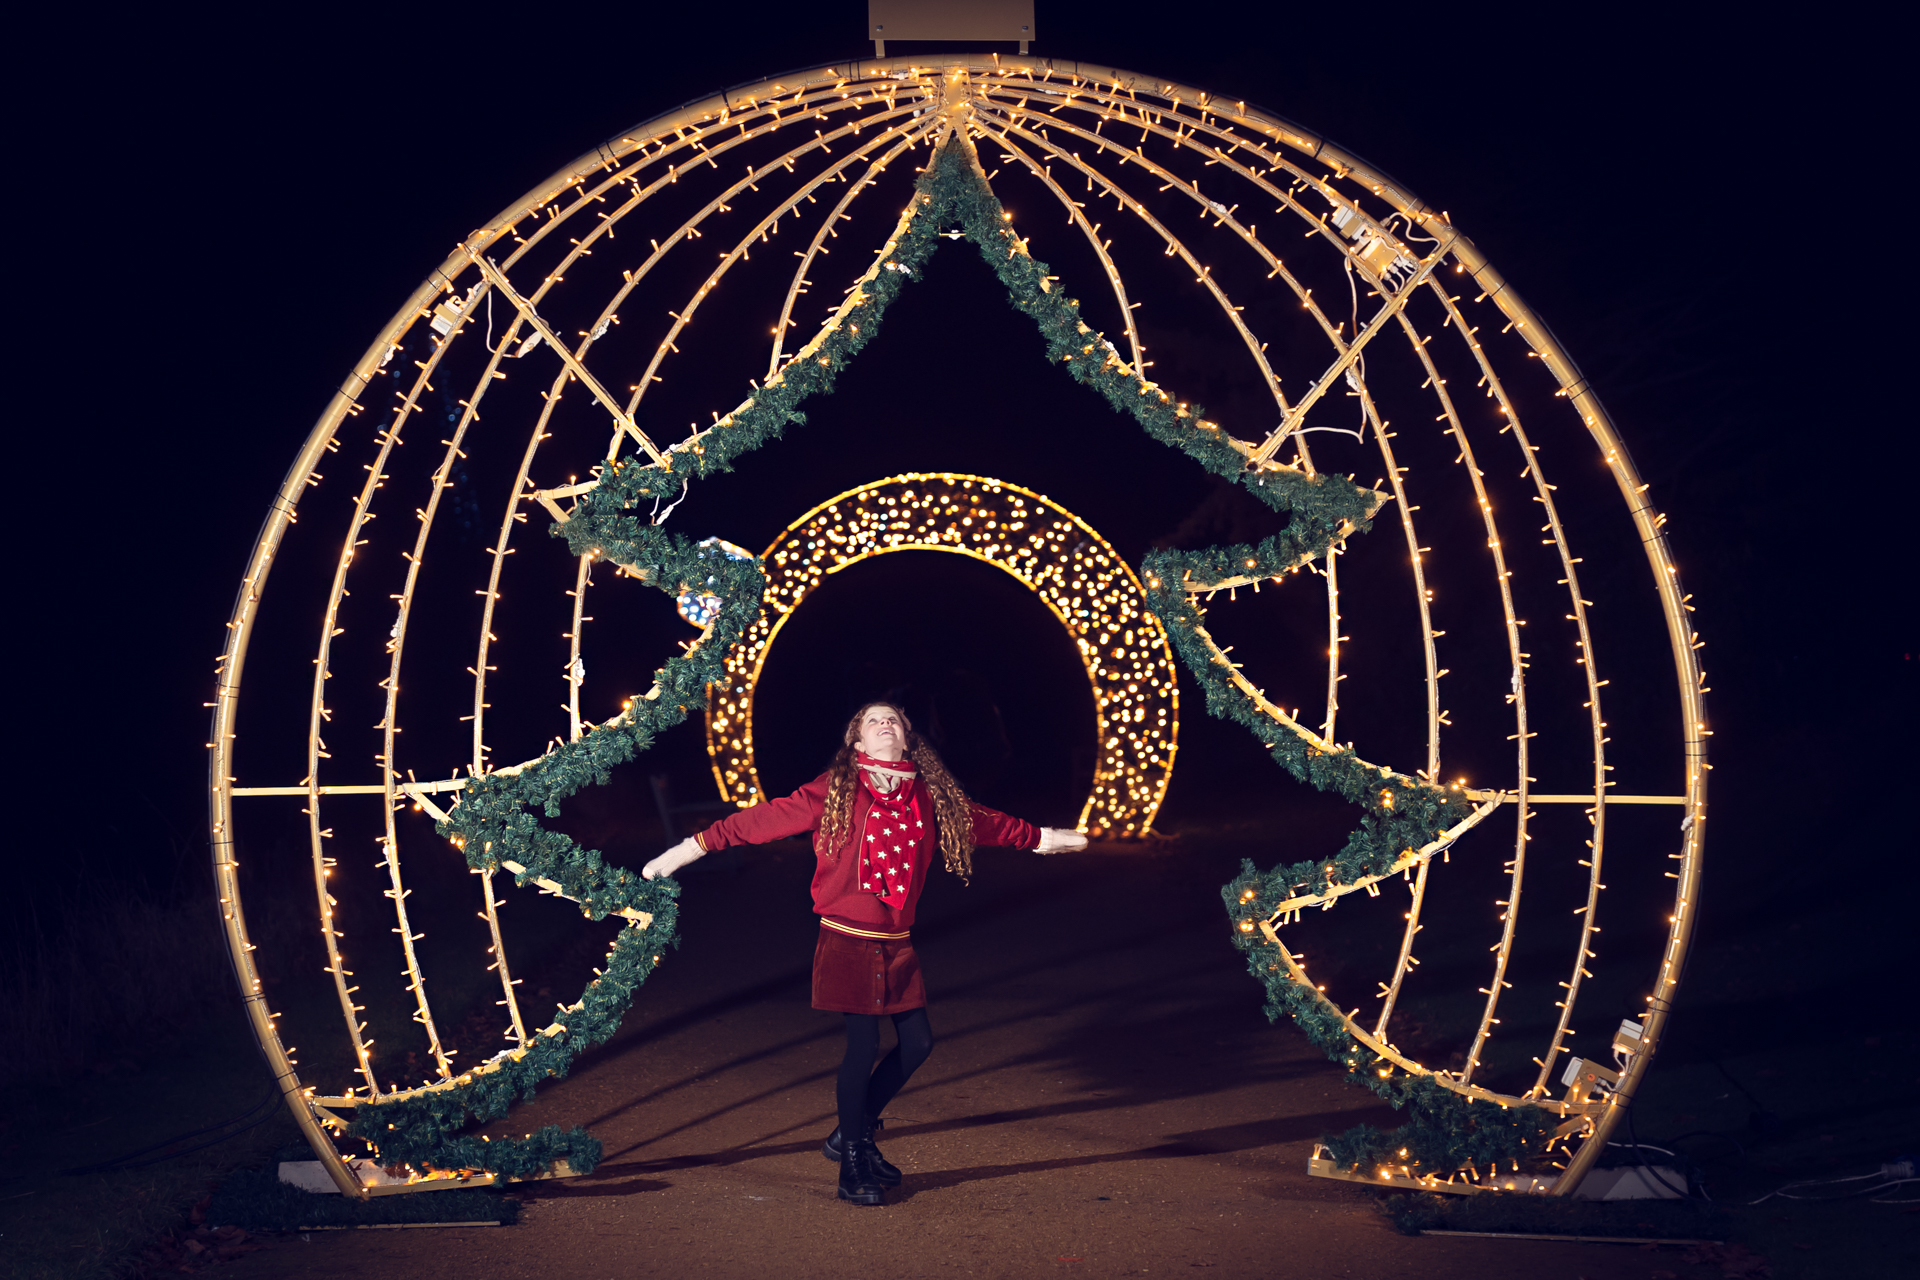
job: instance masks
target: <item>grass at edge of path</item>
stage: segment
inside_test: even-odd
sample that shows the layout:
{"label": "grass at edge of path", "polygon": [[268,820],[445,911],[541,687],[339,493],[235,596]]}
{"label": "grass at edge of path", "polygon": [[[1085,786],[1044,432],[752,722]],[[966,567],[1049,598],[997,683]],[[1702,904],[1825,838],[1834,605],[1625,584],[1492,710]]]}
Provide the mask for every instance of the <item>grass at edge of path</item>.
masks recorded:
{"label": "grass at edge of path", "polygon": [[245,1113],[266,1094],[271,1078],[241,1020],[232,1013],[215,1017],[172,1054],[125,1074],[73,1077],[15,1090],[0,1126],[0,1249],[7,1255],[9,1275],[20,1280],[83,1280],[127,1274],[141,1251],[167,1230],[186,1225],[186,1212],[232,1169],[266,1159],[278,1148],[301,1139],[293,1120],[277,1101],[264,1123],[223,1143],[145,1168],[67,1176],[59,1170],[101,1163],[180,1134]]}

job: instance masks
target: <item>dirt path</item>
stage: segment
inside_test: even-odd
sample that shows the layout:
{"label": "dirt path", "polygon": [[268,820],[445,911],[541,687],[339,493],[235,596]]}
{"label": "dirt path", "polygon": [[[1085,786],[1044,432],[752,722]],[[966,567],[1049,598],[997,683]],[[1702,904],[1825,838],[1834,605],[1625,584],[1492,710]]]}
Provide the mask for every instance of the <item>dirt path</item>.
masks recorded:
{"label": "dirt path", "polygon": [[622,1036],[513,1118],[513,1129],[584,1122],[605,1142],[606,1158],[594,1176],[535,1186],[519,1227],[316,1233],[235,1263],[232,1275],[590,1280],[648,1274],[831,1277],[1213,1274],[1276,1277],[1633,1277],[1706,1275],[1669,1249],[1398,1236],[1360,1188],[1305,1176],[1310,1141],[1363,1120],[1390,1121],[1295,1032],[1266,1024],[1258,990],[1225,940],[1218,890],[1235,861],[1190,845],[1157,852],[1099,852],[1052,859],[985,850],[972,888],[937,875],[916,927],[938,1040],[933,1058],[890,1110],[883,1148],[908,1176],[885,1208],[855,1208],[834,1199],[834,1167],[821,1157],[840,1045],[839,1018],[808,1009],[806,976],[813,936],[801,856],[759,853],[740,875],[702,868],[686,884],[683,947],[642,992]]}

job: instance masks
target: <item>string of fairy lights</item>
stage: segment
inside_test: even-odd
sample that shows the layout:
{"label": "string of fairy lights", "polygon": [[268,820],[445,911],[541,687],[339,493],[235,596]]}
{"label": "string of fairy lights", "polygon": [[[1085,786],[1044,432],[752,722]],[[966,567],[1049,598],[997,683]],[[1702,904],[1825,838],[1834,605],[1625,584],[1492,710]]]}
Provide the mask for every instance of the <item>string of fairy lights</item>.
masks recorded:
{"label": "string of fairy lights", "polygon": [[[693,325],[717,290],[758,286],[772,295],[765,380],[816,354],[821,338],[790,346],[817,294],[825,297],[822,337],[842,321],[845,253],[872,279],[894,243],[859,243],[859,232],[950,136],[977,148],[985,177],[1044,195],[1103,276],[1129,367],[1147,382],[1153,299],[1127,289],[1120,262],[1143,239],[1185,269],[1237,343],[1246,379],[1272,402],[1272,423],[1219,423],[1256,469],[1280,458],[1313,475],[1312,431],[1359,432],[1377,454],[1407,557],[1425,711],[1424,756],[1407,774],[1443,782],[1446,665],[1415,481],[1392,442],[1421,412],[1454,447],[1484,535],[1511,673],[1512,774],[1473,796],[1483,825],[1511,805],[1514,837],[1476,1032],[1458,1073],[1407,1065],[1472,1095],[1558,1107],[1577,1122],[1565,1140],[1607,1134],[1657,1043],[1692,928],[1705,809],[1705,673],[1659,516],[1586,381],[1522,300],[1445,217],[1330,143],[1252,108],[1154,78],[1026,57],[958,55],[929,61],[863,60],[732,91],[661,117],[583,156],[461,243],[396,314],[323,413],[274,502],[235,603],[214,701],[212,835],[230,942],[257,1033],[306,1132],[345,1190],[360,1186],[320,1122],[357,1104],[445,1086],[460,1075],[459,1052],[437,1020],[408,905],[398,813],[464,785],[454,774],[500,771],[487,712],[503,691],[495,626],[501,610],[555,607],[566,646],[559,741],[578,742],[594,720],[584,653],[595,558],[583,555],[550,600],[512,557],[618,464],[661,468],[694,457],[752,398],[674,433],[646,399],[672,379],[701,377]],[[796,520],[768,549],[766,611],[734,654],[709,714],[708,739],[721,794],[739,804],[760,796],[752,761],[752,686],[782,621],[827,574],[891,550],[935,548],[990,561],[1032,587],[1077,640],[1100,713],[1100,765],[1082,822],[1116,836],[1146,832],[1165,792],[1179,722],[1169,655],[1130,569],[1070,513],[1009,481],[921,473],[849,490]],[[1604,690],[1577,556],[1533,439],[1543,430],[1515,382],[1544,375],[1597,448],[1641,534],[1675,660],[1686,769],[1667,796],[1611,795]],[[359,1082],[315,1104],[261,994],[234,867],[238,798],[279,794],[303,798],[319,932]],[[1669,802],[1684,808],[1674,912],[1638,1046],[1604,1090],[1551,1098],[1570,1050],[1575,1003],[1593,963],[1610,806]],[[500,504],[475,618],[464,761],[410,757],[403,748],[403,673],[441,658],[408,650],[431,547],[491,396],[533,379],[537,407],[505,409],[488,427],[489,454],[519,450]],[[244,664],[274,560],[323,469],[364,467],[343,525],[314,648],[303,779],[240,779],[234,753]],[[1588,884],[1572,966],[1531,1087],[1502,1094],[1474,1082],[1499,1025],[1529,861],[1568,853],[1529,847],[1531,818],[1545,804],[1578,805],[1589,821],[1577,854]],[[1541,720],[1530,711],[1526,635],[1512,524],[1485,481],[1510,444],[1556,563],[1586,694],[1588,780],[1569,795],[1534,790]],[[399,1088],[385,1078],[336,907],[345,894],[386,896],[400,941],[403,985],[433,1079]],[[334,662],[374,642],[382,674],[375,772],[328,749]],[[1390,1050],[1435,865],[1431,855],[1406,862],[1410,899],[1395,963],[1371,1019],[1343,1013],[1360,1042]],[[534,1038],[510,967],[496,875],[476,872],[506,1046],[523,1051]],[[376,556],[404,560],[384,636],[349,632],[342,605]],[[1329,620],[1320,741],[1335,742],[1344,646],[1337,556],[1315,563]],[[384,802],[373,885],[357,857],[333,849],[332,807],[369,805]],[[1305,318],[1324,345],[1316,352],[1263,332],[1252,301],[1279,298]],[[1396,352],[1420,366],[1420,397],[1385,393],[1366,370]],[[603,421],[606,444],[588,459],[563,448],[562,408]],[[1469,411],[1459,368],[1472,368],[1497,430]],[[1255,582],[1224,578],[1188,586],[1207,597]],[[1299,908],[1260,922],[1283,956],[1278,931]],[[1587,1142],[1571,1160],[1574,1183],[1599,1144]],[[1348,281],[1333,298],[1321,273],[1331,263]],[[446,709],[405,703],[407,717],[441,719]],[[1359,427],[1330,411],[1357,402]],[[1301,734],[1304,722],[1262,701]]]}
{"label": "string of fairy lights", "polygon": [[[1087,675],[1096,710],[1096,761],[1092,786],[1075,825],[1095,836],[1127,838],[1146,834],[1164,798],[1178,742],[1178,688],[1172,653],[1131,568],[1086,524],[1044,496],[1005,481],[971,475],[913,473],[870,483],[834,496],[789,524],[761,556],[768,576],[762,614],[727,658],[728,684],[713,688],[707,716],[707,748],[722,797],[745,808],[764,796],[754,762],[753,694],[773,643],[787,620],[827,577],[883,554],[920,550],[961,554],[999,567],[1035,592],[1072,638]],[[699,601],[684,601],[681,610],[698,625],[708,616]]]}

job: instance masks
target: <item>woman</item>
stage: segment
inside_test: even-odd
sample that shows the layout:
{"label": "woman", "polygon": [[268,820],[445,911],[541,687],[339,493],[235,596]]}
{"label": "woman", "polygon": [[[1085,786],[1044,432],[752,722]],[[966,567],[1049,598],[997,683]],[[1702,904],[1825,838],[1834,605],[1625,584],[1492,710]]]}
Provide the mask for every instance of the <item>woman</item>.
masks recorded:
{"label": "woman", "polygon": [[[936,842],[948,870],[968,878],[975,844],[1002,845],[1045,853],[1086,848],[1086,838],[1077,832],[1040,828],[972,802],[901,710],[886,702],[865,705],[846,726],[843,746],[825,773],[785,798],[739,811],[645,864],[645,879],[671,874],[709,852],[812,832],[817,863],[811,891],[822,926],[813,964],[813,1008],[844,1013],[848,1044],[835,1087],[839,1125],[823,1144],[823,1155],[840,1163],[838,1197],[856,1204],[877,1205],[903,1175],[879,1153],[874,1138],[883,1110],[930,1054],[933,1042],[921,973],[909,934]],[[898,1044],[875,1068],[881,1015],[892,1017]]]}

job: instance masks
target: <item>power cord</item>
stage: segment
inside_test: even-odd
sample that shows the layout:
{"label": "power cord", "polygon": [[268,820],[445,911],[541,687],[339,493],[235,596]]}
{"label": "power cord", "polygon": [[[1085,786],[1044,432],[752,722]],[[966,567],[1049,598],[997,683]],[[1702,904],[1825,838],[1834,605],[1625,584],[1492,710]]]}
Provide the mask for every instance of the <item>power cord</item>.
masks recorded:
{"label": "power cord", "polygon": [[[1704,1180],[1696,1167],[1672,1151],[1656,1147],[1648,1147],[1638,1139],[1634,1123],[1633,1109],[1630,1105],[1624,1110],[1631,1144],[1610,1144],[1611,1145],[1631,1145],[1643,1173],[1680,1198],[1710,1201],[1711,1197],[1706,1194]],[[1686,1187],[1676,1187],[1653,1165],[1649,1163],[1644,1153],[1647,1150],[1654,1150],[1686,1164]]]}
{"label": "power cord", "polygon": [[[277,1081],[268,1086],[267,1092],[259,1103],[241,1114],[205,1127],[174,1136],[121,1156],[95,1164],[61,1170],[62,1175],[72,1176],[146,1168],[219,1144],[251,1130],[272,1117],[280,1097],[280,1089]],[[200,1136],[243,1122],[242,1126],[191,1146],[143,1159],[153,1153]]]}
{"label": "power cord", "polygon": [[1721,1131],[1705,1130],[1695,1130],[1664,1140],[1669,1143],[1676,1144],[1691,1138],[1700,1137],[1718,1138],[1732,1145],[1744,1164],[1748,1158],[1744,1145],[1730,1134]]}
{"label": "power cord", "polygon": [[[1837,1202],[1880,1193],[1902,1185],[1920,1182],[1914,1175],[1914,1160],[1911,1156],[1883,1165],[1873,1173],[1823,1180],[1807,1180],[1792,1182],[1751,1202],[1754,1206],[1775,1197],[1811,1203]],[[1803,1191],[1868,1181],[1875,1180],[1869,1185],[1829,1194],[1797,1194]],[[1875,1198],[1872,1203],[1910,1204],[1916,1202],[1916,1198],[1889,1200]]]}
{"label": "power cord", "polygon": [[1749,1118],[1749,1126],[1756,1133],[1764,1137],[1777,1136],[1785,1127],[1785,1123],[1778,1114],[1766,1108],[1759,1098],[1728,1070],[1723,1063],[1715,1058],[1714,1065],[1723,1077],[1748,1099],[1752,1106]]}
{"label": "power cord", "polygon": [[[1704,1181],[1699,1175],[1697,1167],[1688,1162],[1687,1183],[1686,1187],[1675,1187],[1644,1155],[1645,1150],[1657,1151],[1677,1161],[1684,1161],[1677,1153],[1656,1147],[1649,1147],[1638,1139],[1634,1121],[1633,1108],[1630,1103],[1623,1108],[1627,1124],[1630,1141],[1626,1143],[1608,1142],[1609,1147],[1631,1148],[1643,1175],[1643,1181],[1650,1179],[1683,1200],[1711,1200],[1704,1190]],[[1598,1087],[1610,1096],[1617,1092],[1612,1085],[1603,1082]],[[1616,1047],[1616,1062],[1625,1067],[1624,1054]],[[1701,1188],[1697,1195],[1695,1189],[1697,1184]]]}

